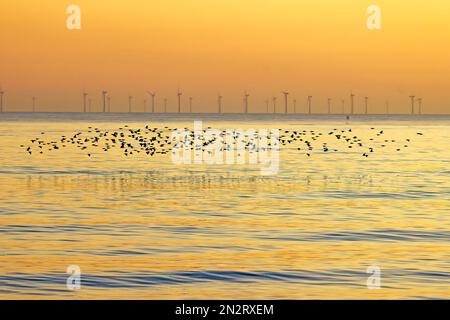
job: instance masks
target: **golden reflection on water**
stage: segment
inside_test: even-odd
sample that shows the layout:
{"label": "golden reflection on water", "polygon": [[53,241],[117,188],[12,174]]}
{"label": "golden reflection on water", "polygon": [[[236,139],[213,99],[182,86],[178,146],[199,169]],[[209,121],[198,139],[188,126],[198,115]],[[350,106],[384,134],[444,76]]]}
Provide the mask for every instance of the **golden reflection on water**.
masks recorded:
{"label": "golden reflection on water", "polygon": [[[397,152],[395,148],[380,150],[366,160],[357,151],[334,154],[315,154],[310,159],[288,147],[281,147],[280,172],[274,176],[263,177],[249,166],[175,166],[167,155],[149,159],[142,157],[126,159],[119,153],[105,154],[99,153],[89,158],[74,148],[49,154],[28,156],[20,146],[43,131],[54,136],[86,129],[92,122],[50,122],[4,121],[1,128],[0,185],[0,297],[8,299],[23,298],[120,298],[140,299],[255,298],[387,298],[450,297],[449,269],[450,265],[449,138],[448,123],[388,123],[280,122],[271,124],[256,121],[252,123],[214,122],[204,124],[220,128],[254,127],[305,128],[326,132],[333,128],[351,128],[360,137],[369,138],[371,126],[383,129],[390,138],[398,140],[413,139],[408,149]],[[82,272],[82,289],[75,293],[65,288],[66,267],[73,264],[80,265]],[[366,268],[372,264],[382,268],[382,290],[368,290]],[[123,122],[102,122],[95,125],[104,128],[119,128]],[[190,122],[167,122],[159,125],[191,126]],[[130,127],[142,128],[143,122],[133,122]]]}

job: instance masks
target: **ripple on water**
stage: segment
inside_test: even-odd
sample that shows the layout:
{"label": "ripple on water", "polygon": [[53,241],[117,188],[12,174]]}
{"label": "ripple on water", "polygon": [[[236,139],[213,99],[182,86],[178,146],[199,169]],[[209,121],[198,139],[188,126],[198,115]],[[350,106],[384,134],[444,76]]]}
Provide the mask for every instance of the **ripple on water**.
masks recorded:
{"label": "ripple on water", "polygon": [[[326,270],[292,270],[276,271],[260,270],[246,271],[224,270],[183,270],[171,272],[151,272],[137,271],[132,273],[119,271],[100,274],[83,274],[81,279],[83,287],[89,289],[114,288],[146,288],[163,285],[178,286],[199,283],[240,283],[251,284],[270,283],[307,285],[326,286],[345,285],[349,287],[364,288],[367,277],[367,273],[355,270],[328,269]],[[30,294],[42,295],[67,292],[66,287],[67,274],[61,273],[49,273],[36,275],[21,273],[11,273],[0,276],[0,283],[3,293],[10,294],[16,291],[24,291]],[[402,283],[408,283],[408,286],[424,285],[430,281],[450,285],[449,273],[430,270],[428,271],[412,269],[383,269],[383,280],[386,284],[384,288],[396,288]]]}

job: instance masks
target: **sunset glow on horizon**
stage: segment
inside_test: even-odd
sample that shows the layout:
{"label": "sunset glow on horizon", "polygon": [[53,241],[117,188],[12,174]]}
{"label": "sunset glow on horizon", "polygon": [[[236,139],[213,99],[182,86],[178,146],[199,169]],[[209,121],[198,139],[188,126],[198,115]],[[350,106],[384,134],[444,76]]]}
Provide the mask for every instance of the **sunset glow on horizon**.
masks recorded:
{"label": "sunset glow on horizon", "polygon": [[[195,112],[215,111],[218,93],[223,94],[225,112],[241,112],[243,91],[250,92],[250,112],[266,112],[266,100],[276,96],[282,99],[281,90],[290,91],[290,112],[293,99],[297,100],[298,112],[306,112],[308,95],[313,95],[315,112],[327,112],[327,97],[332,98],[334,111],[340,112],[342,99],[348,109],[350,91],[356,94],[356,112],[363,112],[365,95],[369,97],[371,113],[383,113],[388,99],[393,113],[408,113],[410,109],[409,95],[423,98],[425,113],[450,113],[450,92],[448,88],[450,72],[450,2],[441,0],[423,2],[394,0],[362,1],[342,0],[297,1],[287,0],[137,1],[56,1],[3,0],[1,6],[0,32],[2,44],[0,54],[0,85],[5,91],[5,111],[29,111],[32,96],[36,96],[39,111],[80,111],[83,89],[90,94],[94,111],[101,111],[101,90],[108,90],[112,100],[112,111],[128,111],[128,95],[133,95],[135,111],[143,111],[144,100],[149,101],[148,90],[157,91],[157,108],[161,109],[163,98],[168,98],[168,111],[176,111],[176,92],[179,87],[183,92],[183,109],[187,108],[189,96],[193,97]],[[367,7],[374,3],[382,9],[382,30],[370,30],[366,27]],[[67,7],[73,3],[81,8],[81,30],[66,29]]]}

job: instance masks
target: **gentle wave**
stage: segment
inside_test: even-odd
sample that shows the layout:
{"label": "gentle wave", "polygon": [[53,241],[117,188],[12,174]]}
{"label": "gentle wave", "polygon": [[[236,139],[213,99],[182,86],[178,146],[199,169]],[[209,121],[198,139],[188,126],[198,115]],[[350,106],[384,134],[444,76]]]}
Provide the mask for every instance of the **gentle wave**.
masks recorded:
{"label": "gentle wave", "polygon": [[[366,285],[367,273],[356,270],[328,269],[326,270],[290,270],[278,271],[258,270],[246,271],[224,270],[206,270],[196,271],[186,270],[170,272],[158,272],[136,271],[132,273],[118,271],[105,274],[81,274],[81,286],[86,289],[119,288],[148,288],[165,285],[178,286],[203,283],[240,283],[244,284],[279,283],[320,286],[332,286],[343,285],[351,287],[364,289]],[[0,276],[0,286],[4,293],[13,293],[17,291],[24,291],[33,294],[41,295],[58,293],[67,293],[66,284],[67,274],[61,273],[32,274],[18,273],[10,273]],[[403,283],[408,283],[409,286],[423,285],[432,282],[439,283],[443,286],[450,285],[450,273],[433,270],[421,270],[401,268],[397,269],[383,269],[383,278],[387,288],[401,288]]]}
{"label": "gentle wave", "polygon": [[328,233],[301,233],[293,235],[281,236],[264,236],[260,239],[265,239],[281,241],[290,241],[311,242],[322,241],[345,242],[396,242],[441,242],[450,241],[450,232],[442,231],[404,230],[394,229],[377,229],[379,230],[360,231],[356,232],[344,231],[336,231]]}
{"label": "gentle wave", "polygon": [[[450,242],[450,231],[438,231],[387,229],[380,229],[361,231],[341,231],[337,230],[332,232],[298,232],[291,235],[285,231],[281,231],[267,229],[263,232],[249,229],[247,230],[240,230],[240,234],[244,235],[248,238],[282,241],[296,241],[305,242],[328,241],[338,242],[383,241],[408,242]],[[234,234],[234,228],[218,227],[172,226],[150,226],[123,224],[119,226],[113,225],[66,225],[62,226],[56,225],[37,226],[29,225],[9,225],[0,227],[0,233],[4,234],[19,235],[24,235],[30,233],[42,233],[46,234],[59,233],[67,235],[105,235],[124,236],[137,235],[143,232],[156,232],[175,235],[182,235],[186,237],[194,237],[198,235],[220,235],[225,236]],[[260,235],[265,232],[268,235]]]}

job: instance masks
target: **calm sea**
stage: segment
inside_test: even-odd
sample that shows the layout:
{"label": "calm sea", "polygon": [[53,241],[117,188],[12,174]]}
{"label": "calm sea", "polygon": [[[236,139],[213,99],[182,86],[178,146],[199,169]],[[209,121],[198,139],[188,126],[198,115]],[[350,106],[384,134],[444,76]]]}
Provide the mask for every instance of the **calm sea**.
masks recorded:
{"label": "calm sea", "polygon": [[[450,298],[450,117],[360,116],[347,120],[343,116],[265,115],[229,115],[221,117],[209,115],[93,114],[0,114],[0,298],[63,298],[67,299],[114,298],[145,299],[182,299],[213,298],[219,299],[392,298]],[[54,141],[63,135],[70,136],[91,126],[104,130],[116,130],[127,125],[131,128],[158,127],[193,127],[193,120],[203,120],[203,126],[224,129],[252,128],[257,129],[305,130],[323,133],[310,157],[293,145],[281,146],[279,172],[273,176],[261,176],[258,165],[175,165],[168,154],[151,157],[140,155],[126,157],[119,150],[108,152],[93,149],[91,158],[78,148],[73,147],[29,155],[25,149],[35,137]],[[333,129],[348,132],[364,141],[364,148],[375,147],[367,159],[360,148],[348,148],[345,143],[328,134]],[[66,287],[68,265],[77,265],[81,270],[81,289],[73,292]],[[373,266],[381,270],[381,289],[367,289],[367,268]],[[339,151],[323,152],[320,147],[325,143]]]}

